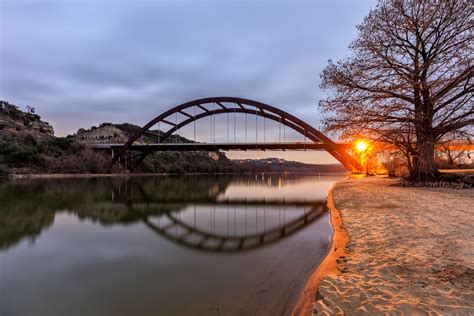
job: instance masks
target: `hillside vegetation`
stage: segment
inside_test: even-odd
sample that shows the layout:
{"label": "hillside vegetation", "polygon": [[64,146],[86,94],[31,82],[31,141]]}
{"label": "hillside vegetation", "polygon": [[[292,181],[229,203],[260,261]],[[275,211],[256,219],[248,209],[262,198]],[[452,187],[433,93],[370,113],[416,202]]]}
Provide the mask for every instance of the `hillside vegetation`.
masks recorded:
{"label": "hillside vegetation", "polygon": [[39,115],[24,112],[14,105],[0,100],[0,173],[98,173],[107,171],[108,163],[104,156],[93,152],[84,145],[76,141],[71,137],[55,137],[53,129],[48,123],[42,121]]}

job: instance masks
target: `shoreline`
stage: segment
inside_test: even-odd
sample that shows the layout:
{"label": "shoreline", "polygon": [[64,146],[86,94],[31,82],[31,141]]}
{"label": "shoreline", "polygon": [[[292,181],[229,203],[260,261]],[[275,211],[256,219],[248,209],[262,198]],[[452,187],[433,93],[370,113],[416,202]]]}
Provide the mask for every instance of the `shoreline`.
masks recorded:
{"label": "shoreline", "polygon": [[269,174],[303,174],[310,175],[333,176],[342,176],[348,174],[348,172],[342,173],[335,173],[327,172],[329,173],[319,172],[236,172],[232,173],[228,172],[223,172],[221,173],[109,173],[105,173],[89,174],[85,173],[71,174],[15,174],[0,175],[0,179],[35,179],[58,178],[82,178],[105,177],[129,177],[152,176],[180,176],[187,175],[185,176],[194,175],[246,175]]}
{"label": "shoreline", "polygon": [[356,313],[361,314],[390,313],[415,314],[474,314],[474,208],[474,189],[456,190],[447,188],[403,187],[395,185],[397,180],[381,177],[367,178],[353,178],[335,183],[328,198],[334,234],[331,250],[309,279],[294,310],[292,315],[337,314]]}
{"label": "shoreline", "polygon": [[346,255],[345,250],[349,237],[344,229],[341,215],[341,212],[335,207],[334,202],[333,191],[340,180],[333,185],[328,193],[327,204],[330,216],[330,223],[333,231],[331,245],[326,255],[313,272],[305,284],[291,315],[313,315],[313,304],[317,298],[319,285],[324,278],[329,275],[339,275],[340,273],[338,266],[338,259]]}

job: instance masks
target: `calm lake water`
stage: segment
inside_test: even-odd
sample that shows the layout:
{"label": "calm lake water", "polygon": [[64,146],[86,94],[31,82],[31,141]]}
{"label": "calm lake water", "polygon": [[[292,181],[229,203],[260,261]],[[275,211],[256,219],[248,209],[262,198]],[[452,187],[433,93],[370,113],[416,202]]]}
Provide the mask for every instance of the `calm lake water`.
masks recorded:
{"label": "calm lake water", "polygon": [[332,233],[325,204],[329,188],[341,177],[327,177],[273,174],[254,175],[125,177],[11,180],[0,182],[0,315],[278,315],[290,313],[306,281],[327,251]]}

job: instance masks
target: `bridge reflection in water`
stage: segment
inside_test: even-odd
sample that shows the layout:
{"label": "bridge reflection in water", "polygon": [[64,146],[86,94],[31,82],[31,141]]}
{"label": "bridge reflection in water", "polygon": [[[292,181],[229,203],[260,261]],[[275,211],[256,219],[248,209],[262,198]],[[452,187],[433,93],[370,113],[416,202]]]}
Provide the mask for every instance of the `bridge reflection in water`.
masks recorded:
{"label": "bridge reflection in water", "polygon": [[[198,206],[193,204],[191,212],[166,213],[156,220],[149,218],[143,218],[143,223],[159,235],[187,247],[205,251],[222,252],[234,252],[252,249],[266,245],[292,235],[317,219],[326,211],[325,202],[321,201],[310,203],[288,203],[284,201],[225,201],[225,208],[220,202],[214,205]],[[278,213],[267,211],[266,206],[278,209]]]}
{"label": "bridge reflection in water", "polygon": [[[255,199],[223,198],[222,193],[228,187],[213,189],[216,194],[206,195],[182,195],[178,197],[170,195],[154,197],[153,192],[147,192],[143,185],[137,182],[130,182],[130,189],[135,194],[126,194],[125,197],[114,195],[114,203],[126,205],[128,211],[139,216],[144,224],[154,232],[167,239],[186,247],[203,251],[218,252],[235,252],[249,250],[267,245],[292,235],[317,219],[326,212],[326,202],[322,200],[310,201],[306,200],[278,198],[270,199]],[[271,186],[272,175],[265,177],[252,177],[253,182]],[[275,184],[281,185],[281,175]],[[248,186],[251,178],[247,177]],[[158,215],[144,215],[149,213]]]}
{"label": "bridge reflection in water", "polygon": [[[87,219],[102,225],[115,225],[141,222],[152,231],[161,237],[183,246],[201,251],[229,253],[250,250],[276,242],[294,234],[316,220],[326,212],[326,201],[319,196],[312,200],[295,198],[294,193],[287,197],[282,192],[277,196],[263,194],[259,195],[258,190],[263,190],[267,187],[284,186],[286,182],[294,183],[301,180],[298,176],[274,174],[272,175],[258,175],[205,177],[199,176],[192,177],[192,181],[187,177],[185,182],[182,177],[119,177],[115,178],[27,180],[0,183],[0,196],[3,202],[3,210],[0,214],[0,225],[6,228],[0,236],[0,248],[8,248],[24,238],[34,238],[53,223],[56,213],[67,212],[75,215],[82,220]],[[241,194],[234,188],[244,188],[252,186],[252,191]],[[18,195],[28,197],[28,201],[18,201]],[[227,191],[230,185],[235,191],[229,195]]]}
{"label": "bridge reflection in water", "polygon": [[0,308],[16,315],[99,315],[205,315],[216,314],[216,305],[221,315],[280,315],[289,310],[299,291],[328,249],[331,232],[324,200],[330,187],[339,177],[326,177],[276,174],[268,175],[177,176],[46,179],[25,179],[0,182],[0,263],[2,271],[0,286]]}

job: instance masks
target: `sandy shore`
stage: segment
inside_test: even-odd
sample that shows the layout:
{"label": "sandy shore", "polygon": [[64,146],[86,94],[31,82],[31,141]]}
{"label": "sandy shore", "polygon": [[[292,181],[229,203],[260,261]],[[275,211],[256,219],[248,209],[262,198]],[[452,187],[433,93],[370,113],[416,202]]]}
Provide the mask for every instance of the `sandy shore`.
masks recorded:
{"label": "sandy shore", "polygon": [[[332,215],[335,226],[335,241],[331,252],[307,285],[300,308],[311,291],[317,289],[316,302],[312,291],[312,308],[298,311],[320,314],[413,314],[474,315],[474,189],[466,190],[411,188],[393,186],[398,180],[375,178],[345,180],[337,184],[331,193],[336,210]],[[336,248],[342,245],[343,250]]]}

